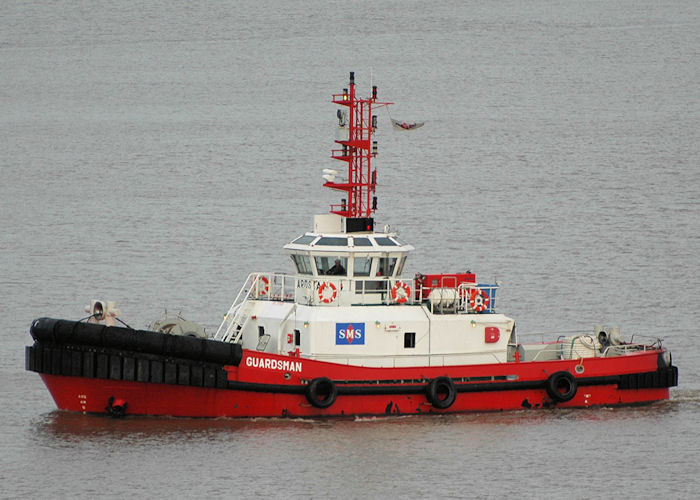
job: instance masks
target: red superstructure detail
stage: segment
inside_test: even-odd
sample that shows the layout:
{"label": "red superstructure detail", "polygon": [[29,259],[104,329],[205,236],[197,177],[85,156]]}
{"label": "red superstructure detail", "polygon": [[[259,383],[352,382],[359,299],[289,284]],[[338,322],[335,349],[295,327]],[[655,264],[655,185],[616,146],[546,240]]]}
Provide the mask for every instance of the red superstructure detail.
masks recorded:
{"label": "red superstructure detail", "polygon": [[417,292],[422,288],[424,298],[428,296],[433,288],[457,288],[463,283],[476,283],[476,278],[475,274],[468,272],[464,273],[438,274],[420,274],[415,277],[415,287]]}
{"label": "red superstructure detail", "polygon": [[350,73],[349,89],[344,89],[343,94],[334,94],[332,102],[347,109],[347,115],[341,110],[339,114],[340,126],[340,131],[344,136],[335,141],[343,149],[333,149],[332,158],[346,162],[348,167],[347,182],[328,181],[323,186],[345,192],[346,196],[339,205],[331,205],[331,213],[346,217],[369,217],[376,209],[376,202],[373,198],[376,187],[376,171],[372,167],[372,160],[377,154],[376,141],[371,140],[376,127],[376,116],[372,114],[373,108],[389,105],[393,103],[377,101],[377,87],[373,85],[371,97],[364,99],[356,95],[354,79],[354,73]]}

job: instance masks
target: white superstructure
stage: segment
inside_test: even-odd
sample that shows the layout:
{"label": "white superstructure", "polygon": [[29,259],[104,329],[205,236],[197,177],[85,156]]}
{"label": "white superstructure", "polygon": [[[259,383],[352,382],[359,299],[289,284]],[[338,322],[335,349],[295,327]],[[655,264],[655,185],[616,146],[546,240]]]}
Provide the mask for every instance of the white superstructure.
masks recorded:
{"label": "white superstructure", "polygon": [[[420,277],[407,280],[401,276],[408,254],[415,248],[399,238],[394,232],[308,232],[284,246],[296,269],[296,274],[252,273],[214,338],[240,343],[244,348],[279,354],[295,353],[307,358],[361,366],[391,367],[408,366],[431,366],[503,362],[507,361],[508,345],[517,343],[512,338],[514,320],[494,312],[496,285],[482,285],[450,279],[454,275],[440,275],[438,286],[426,287]],[[478,312],[474,309],[485,300],[488,306]]]}

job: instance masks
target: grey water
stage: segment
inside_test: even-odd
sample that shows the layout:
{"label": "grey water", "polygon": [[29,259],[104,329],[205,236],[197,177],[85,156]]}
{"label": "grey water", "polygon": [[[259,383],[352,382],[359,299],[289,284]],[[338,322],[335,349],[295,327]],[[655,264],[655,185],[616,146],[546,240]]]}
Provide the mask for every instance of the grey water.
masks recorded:
{"label": "grey water", "polygon": [[[331,1],[62,1],[4,0],[0,8],[0,498],[96,497],[361,498],[695,498],[700,484],[700,385],[698,335],[700,296],[700,7],[696,1]],[[501,281],[497,309],[515,318],[524,340],[590,328],[595,324],[620,325],[623,336],[662,338],[681,374],[670,401],[647,406],[345,420],[109,418],[59,413],[37,374],[23,371],[30,321],[41,316],[81,319],[91,298],[116,301],[125,322],[140,329],[167,310],[203,324],[212,334],[250,271],[293,271],[280,246],[311,228],[313,214],[326,212],[337,197],[321,187],[321,169],[337,167],[330,157],[336,119],[330,96],[345,87],[351,70],[363,96],[376,84],[380,99],[396,103],[379,114],[379,227],[389,223],[416,248],[404,273],[471,271]],[[393,132],[388,117],[427,124],[412,132]]]}

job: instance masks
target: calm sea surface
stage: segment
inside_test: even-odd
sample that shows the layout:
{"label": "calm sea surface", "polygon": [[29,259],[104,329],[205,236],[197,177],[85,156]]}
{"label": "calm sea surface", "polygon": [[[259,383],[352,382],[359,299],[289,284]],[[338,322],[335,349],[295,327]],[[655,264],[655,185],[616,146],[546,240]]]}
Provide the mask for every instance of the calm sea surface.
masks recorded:
{"label": "calm sea surface", "polygon": [[[696,0],[659,1],[252,1],[61,1],[3,0],[0,9],[0,497],[48,497],[407,498],[695,498],[700,487],[700,353],[697,327],[700,322],[700,7]],[[280,247],[311,227],[313,213],[325,213],[337,197],[321,187],[321,169],[336,166],[329,157],[336,121],[330,96],[345,87],[353,70],[362,96],[378,84],[380,99],[392,100],[391,117],[427,124],[410,134],[392,131],[387,111],[380,110],[378,227],[390,223],[417,248],[405,273],[471,270],[502,282],[497,308],[516,319],[523,338],[617,324],[626,336],[663,338],[681,372],[669,402],[644,407],[322,421],[132,418],[122,420],[59,413],[37,374],[23,371],[30,322],[39,315],[79,319],[91,297],[116,301],[127,324],[142,328],[168,308],[214,331],[249,271],[292,271]]]}

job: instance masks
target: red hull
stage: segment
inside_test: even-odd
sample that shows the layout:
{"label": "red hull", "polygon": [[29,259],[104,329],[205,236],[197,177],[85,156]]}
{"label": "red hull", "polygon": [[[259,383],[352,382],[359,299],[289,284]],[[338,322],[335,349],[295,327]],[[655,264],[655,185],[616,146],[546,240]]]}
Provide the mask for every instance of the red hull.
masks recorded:
{"label": "red hull", "polygon": [[[108,400],[111,395],[117,394],[128,403],[127,414],[160,415],[191,417],[307,417],[398,414],[453,413],[476,411],[495,411],[550,407],[555,406],[544,390],[521,390],[490,393],[486,396],[479,394],[460,394],[450,408],[443,410],[436,409],[421,395],[366,396],[340,396],[331,408],[321,409],[312,406],[303,395],[257,393],[244,391],[171,386],[135,382],[113,381],[67,377],[42,374],[42,378],[52,395],[59,409],[87,413],[105,413]],[[569,402],[555,404],[565,408],[620,405],[653,402],[669,398],[669,388],[620,391],[613,384],[582,390]]]}
{"label": "red hull", "polygon": [[[612,358],[590,358],[582,360],[491,364],[487,365],[414,368],[361,368],[304,359],[245,352],[240,366],[226,366],[229,388],[210,388],[193,386],[81,377],[40,373],[59,409],[87,413],[104,413],[111,397],[127,402],[127,414],[164,415],[191,417],[302,417],[442,413],[513,410],[532,408],[608,406],[644,403],[668,399],[669,387],[620,388],[620,383],[607,381],[656,371],[660,350],[654,350]],[[313,406],[303,391],[303,386],[318,377],[329,377],[338,388],[338,395],[327,409]],[[440,409],[430,402],[425,390],[425,381],[446,376],[456,382],[455,400],[447,409]],[[573,398],[560,402],[543,387],[554,373],[569,372],[576,381]],[[297,373],[282,369],[291,367],[301,367]],[[300,365],[288,365],[291,359]],[[302,391],[291,392],[296,387]]]}

